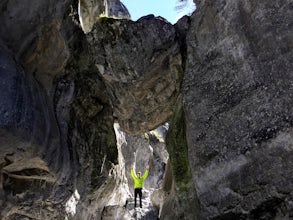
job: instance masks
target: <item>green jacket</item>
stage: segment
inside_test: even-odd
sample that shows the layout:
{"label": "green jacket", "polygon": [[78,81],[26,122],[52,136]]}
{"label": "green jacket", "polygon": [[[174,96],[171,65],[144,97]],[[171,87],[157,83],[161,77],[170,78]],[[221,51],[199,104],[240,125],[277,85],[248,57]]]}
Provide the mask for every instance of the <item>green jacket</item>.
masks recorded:
{"label": "green jacket", "polygon": [[134,181],[134,188],[143,188],[143,183],[146,178],[147,178],[149,172],[147,169],[145,172],[140,178],[137,177],[134,171],[134,169],[131,169],[131,174]]}

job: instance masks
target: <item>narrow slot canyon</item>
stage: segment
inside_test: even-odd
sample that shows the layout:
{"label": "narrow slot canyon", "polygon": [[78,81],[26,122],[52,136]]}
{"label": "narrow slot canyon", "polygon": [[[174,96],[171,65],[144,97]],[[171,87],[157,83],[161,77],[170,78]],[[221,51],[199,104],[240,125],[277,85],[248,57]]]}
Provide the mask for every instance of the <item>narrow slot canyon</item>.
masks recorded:
{"label": "narrow slot canyon", "polygon": [[[0,6],[0,219],[7,220],[115,220],[260,220],[293,220],[293,103],[292,4],[290,0],[275,1],[269,0],[194,0],[196,11],[172,24],[162,17],[147,15],[133,22],[126,7],[118,0],[18,0],[12,1],[2,0]],[[144,172],[149,164],[149,173],[142,190],[142,208],[134,207],[134,182],[130,173],[132,163],[137,171]],[[181,5],[188,4],[184,1],[178,1]]]}

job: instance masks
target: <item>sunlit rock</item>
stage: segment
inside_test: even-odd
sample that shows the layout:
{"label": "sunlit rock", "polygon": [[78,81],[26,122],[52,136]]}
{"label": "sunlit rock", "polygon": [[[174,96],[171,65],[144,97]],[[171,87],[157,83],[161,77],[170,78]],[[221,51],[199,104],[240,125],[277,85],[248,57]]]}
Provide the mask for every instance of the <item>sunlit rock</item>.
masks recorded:
{"label": "sunlit rock", "polygon": [[104,12],[105,8],[102,0],[79,0],[78,7],[78,11],[79,19],[82,30],[86,33],[90,32],[94,24],[99,16]]}
{"label": "sunlit rock", "polygon": [[105,0],[105,15],[106,17],[110,17],[120,19],[130,19],[131,17],[128,11],[128,10],[123,3],[119,0]]}
{"label": "sunlit rock", "polygon": [[100,17],[112,17],[118,19],[130,19],[130,15],[127,9],[124,5],[120,0],[79,0],[78,7],[78,11],[79,19],[81,27],[84,32],[85,33],[89,33],[92,29],[94,25]]}
{"label": "sunlit rock", "polygon": [[173,111],[174,104],[178,97],[181,79],[183,74],[180,47],[176,39],[175,29],[172,25],[150,15],[142,18],[136,22],[124,20],[102,19],[95,25],[91,33],[87,34],[87,39],[91,46],[91,50],[93,55],[93,61],[97,67],[97,70],[103,78],[112,101],[114,111],[114,115],[125,132],[134,133],[143,133],[154,128],[167,121]]}
{"label": "sunlit rock", "polygon": [[68,216],[73,217],[75,216],[76,212],[76,207],[80,199],[80,196],[77,190],[75,190],[71,197],[68,200],[65,205],[65,210]]}

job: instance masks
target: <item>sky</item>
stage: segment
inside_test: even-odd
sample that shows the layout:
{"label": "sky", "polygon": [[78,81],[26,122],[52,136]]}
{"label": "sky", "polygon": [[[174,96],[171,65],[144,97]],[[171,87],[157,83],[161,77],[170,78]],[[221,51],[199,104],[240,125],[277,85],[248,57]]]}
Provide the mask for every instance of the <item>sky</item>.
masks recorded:
{"label": "sky", "polygon": [[188,0],[187,2],[187,6],[182,10],[176,10],[175,7],[178,6],[178,0],[120,0],[127,8],[131,16],[132,20],[136,21],[138,19],[143,16],[150,14],[154,14],[155,16],[159,16],[163,17],[173,24],[180,18],[186,14],[188,14],[192,12],[195,8],[195,7],[192,0]]}

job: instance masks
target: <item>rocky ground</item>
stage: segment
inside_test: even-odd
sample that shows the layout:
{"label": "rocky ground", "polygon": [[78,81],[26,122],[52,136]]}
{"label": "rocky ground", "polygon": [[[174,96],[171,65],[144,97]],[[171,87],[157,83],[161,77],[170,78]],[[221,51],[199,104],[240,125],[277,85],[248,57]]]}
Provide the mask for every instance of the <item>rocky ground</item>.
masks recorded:
{"label": "rocky ground", "polygon": [[146,220],[157,220],[158,218],[158,214],[154,207],[152,206],[151,199],[151,194],[153,191],[153,189],[147,190],[149,189],[143,189],[142,206],[142,208],[139,207],[139,201],[137,198],[137,206],[135,209],[134,204],[134,198],[130,199],[126,207],[129,211],[131,216],[130,220],[139,220],[137,219]]}

